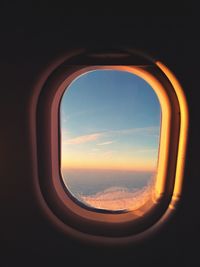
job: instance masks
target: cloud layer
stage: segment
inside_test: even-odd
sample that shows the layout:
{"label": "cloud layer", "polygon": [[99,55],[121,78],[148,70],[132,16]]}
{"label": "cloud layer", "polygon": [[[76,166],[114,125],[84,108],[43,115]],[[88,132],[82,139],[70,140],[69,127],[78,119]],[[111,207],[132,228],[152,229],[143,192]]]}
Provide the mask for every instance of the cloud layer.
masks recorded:
{"label": "cloud layer", "polygon": [[102,134],[100,133],[94,133],[96,134],[91,134],[79,136],[74,138],[69,139],[64,141],[63,144],[72,145],[81,144],[97,140]]}
{"label": "cloud layer", "polygon": [[128,190],[127,188],[119,187],[112,187],[105,190],[101,192],[95,193],[97,194],[87,196],[83,195],[79,195],[79,199],[83,202],[88,206],[95,208],[104,210],[117,211],[128,211],[135,210],[141,207],[150,199],[152,192],[152,186],[148,185],[141,189],[136,189]]}
{"label": "cloud layer", "polygon": [[109,145],[115,142],[111,140],[112,141],[108,141],[96,144],[100,146]]}

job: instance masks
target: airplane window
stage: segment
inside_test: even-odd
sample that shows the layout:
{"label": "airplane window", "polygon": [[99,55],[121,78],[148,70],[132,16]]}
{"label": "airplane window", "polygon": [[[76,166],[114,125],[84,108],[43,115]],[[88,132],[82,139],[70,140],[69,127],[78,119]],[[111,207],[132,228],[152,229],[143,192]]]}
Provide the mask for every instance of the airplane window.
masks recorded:
{"label": "airplane window", "polygon": [[181,197],[184,174],[184,165],[186,152],[188,123],[188,113],[187,102],[182,87],[174,75],[164,64],[136,51],[131,51],[124,59],[108,52],[98,52],[97,55],[86,51],[76,51],[52,72],[41,89],[37,102],[37,113],[36,120],[37,136],[38,180],[40,187],[42,199],[46,202],[45,211],[50,221],[64,233],[68,235],[93,242],[108,242],[112,244],[119,242],[141,240],[151,234],[172,216],[176,210]]}
{"label": "airplane window", "polygon": [[63,181],[68,193],[82,205],[86,208],[94,209],[98,212],[116,212],[121,213],[137,209],[144,205],[151,197],[154,192],[156,179],[158,160],[160,139],[161,117],[161,109],[159,100],[154,90],[145,80],[134,74],[126,71],[100,69],[86,72],[80,75],[73,80],[66,89],[61,99],[60,106],[60,125],[61,139],[60,143],[61,151],[61,172]]}

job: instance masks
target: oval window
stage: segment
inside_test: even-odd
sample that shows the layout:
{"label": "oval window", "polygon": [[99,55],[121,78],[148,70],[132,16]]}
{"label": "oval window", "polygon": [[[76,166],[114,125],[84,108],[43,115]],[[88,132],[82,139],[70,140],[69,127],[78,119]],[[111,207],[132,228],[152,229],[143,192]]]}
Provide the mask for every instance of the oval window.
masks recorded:
{"label": "oval window", "polygon": [[61,151],[61,174],[67,193],[81,205],[88,209],[94,209],[98,212],[113,212],[122,213],[140,208],[150,199],[154,193],[158,161],[160,137],[161,119],[161,107],[157,96],[153,88],[144,80],[138,76],[126,71],[104,69],[89,71],[75,78],[66,89],[61,99],[60,106],[60,125],[61,139],[60,143]]}

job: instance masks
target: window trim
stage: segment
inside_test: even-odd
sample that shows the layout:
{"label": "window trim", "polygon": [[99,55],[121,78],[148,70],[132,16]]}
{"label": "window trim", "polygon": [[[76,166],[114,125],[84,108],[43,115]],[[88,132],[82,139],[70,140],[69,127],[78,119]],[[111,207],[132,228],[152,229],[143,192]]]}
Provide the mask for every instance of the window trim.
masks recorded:
{"label": "window trim", "polygon": [[[60,98],[69,83],[83,72],[96,68],[103,69],[108,68],[108,65],[95,65],[91,66],[79,65],[68,65],[67,61],[62,64],[50,75],[42,89],[37,104],[37,134],[39,178],[40,186],[42,193],[44,199],[50,209],[61,222],[65,230],[70,227],[91,237],[98,236],[97,239],[108,238],[112,239],[134,237],[147,231],[151,228],[159,223],[164,214],[169,213],[174,209],[180,197],[183,174],[180,170],[180,166],[184,165],[184,157],[186,148],[188,116],[187,104],[183,105],[180,99],[184,99],[183,91],[175,78],[163,64],[159,62],[154,63],[150,62],[144,66],[127,66],[121,65],[121,68],[134,70],[136,75],[146,75],[151,79],[151,83],[147,82],[151,85],[152,81],[164,92],[162,96],[169,114],[166,124],[168,129],[166,132],[168,138],[164,138],[162,122],[161,138],[165,144],[160,147],[165,146],[166,152],[164,158],[167,159],[167,164],[169,164],[169,153],[173,152],[173,157],[177,159],[177,164],[179,172],[175,171],[176,167],[175,165],[167,175],[166,166],[163,167],[163,175],[164,179],[157,184],[157,194],[155,197],[155,208],[148,211],[142,219],[136,214],[101,214],[93,212],[84,209],[70,199],[71,202],[66,205],[66,191],[64,191],[60,171],[58,167],[60,163],[58,142],[59,138],[59,132],[54,130],[59,126],[58,112],[55,113],[55,106],[58,111]],[[177,178],[171,179],[167,190],[163,190],[171,175]],[[180,126],[180,133],[174,135],[174,128],[177,133],[177,121]],[[120,67],[111,64],[110,69],[117,69]],[[51,129],[51,136],[49,136],[47,129]],[[169,138],[173,134],[174,142]],[[98,64],[98,58],[94,60]],[[47,144],[51,144],[50,148]],[[181,114],[186,114],[185,117]]]}
{"label": "window trim", "polygon": [[[166,177],[167,166],[166,165],[167,160],[169,151],[168,150],[170,135],[170,127],[171,109],[168,97],[161,83],[151,74],[147,71],[145,69],[133,66],[111,66],[107,65],[105,66],[97,66],[81,67],[68,76],[58,88],[52,103],[52,110],[54,115],[57,109],[59,111],[59,106],[60,100],[63,94],[72,81],[79,77],[83,74],[93,70],[115,70],[127,72],[136,75],[147,82],[151,86],[155,92],[159,100],[161,106],[162,114],[162,121],[160,139],[160,153],[158,166],[157,171],[159,175],[156,179],[155,191],[156,190],[154,198],[155,198],[151,204],[153,207],[153,202],[157,203],[165,191]],[[148,205],[136,211],[116,215],[97,213],[99,212],[94,213],[94,210],[89,211],[88,209],[84,208],[79,205],[74,205],[75,201],[69,196],[63,188],[63,184],[56,177],[58,176],[57,171],[53,176],[53,184],[57,192],[58,196],[60,195],[62,201],[74,212],[78,215],[87,219],[92,220],[106,222],[122,222],[131,221],[146,212],[146,210],[151,209]],[[52,143],[55,143],[58,137],[55,134],[55,130],[59,125],[54,117],[51,129]],[[52,153],[54,157],[52,162],[56,162],[56,166],[60,166],[60,161],[57,165],[57,155],[61,153],[58,151],[56,146],[54,151]],[[52,171],[56,169],[55,166],[52,166]]]}
{"label": "window trim", "polygon": [[180,122],[179,138],[179,142],[177,150],[177,158],[175,182],[173,193],[172,201],[170,205],[171,208],[174,209],[177,203],[181,196],[183,183],[185,165],[186,153],[187,145],[187,141],[189,125],[189,112],[186,97],[180,83],[179,82],[175,76],[164,64],[157,60],[156,64],[163,72],[169,80],[171,83],[177,96],[179,104],[180,112],[180,118],[181,124]]}

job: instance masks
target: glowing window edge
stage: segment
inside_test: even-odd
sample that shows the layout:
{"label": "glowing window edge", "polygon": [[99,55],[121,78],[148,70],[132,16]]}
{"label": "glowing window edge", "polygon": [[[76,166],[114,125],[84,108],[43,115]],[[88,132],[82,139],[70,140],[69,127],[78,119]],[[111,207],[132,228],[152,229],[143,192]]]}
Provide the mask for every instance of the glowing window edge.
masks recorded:
{"label": "glowing window edge", "polygon": [[[42,186],[39,180],[43,180],[43,177],[35,180],[35,192],[40,206],[50,222],[59,230],[66,235],[83,241],[87,240],[96,243],[103,243],[104,245],[115,244],[125,244],[133,241],[136,242],[150,236],[159,230],[169,219],[173,214],[181,195],[182,189],[186,151],[189,120],[187,101],[182,88],[175,76],[163,63],[150,59],[149,64],[155,68],[156,73],[160,71],[165,78],[168,79],[178,100],[178,104],[180,113],[180,128],[178,132],[178,143],[176,151],[177,155],[175,177],[174,179],[175,183],[173,187],[173,194],[170,198],[170,202],[167,207],[151,226],[149,225],[143,230],[127,236],[101,236],[100,232],[95,221],[101,221],[101,217],[95,217],[96,212],[92,212],[92,217],[88,215],[88,221],[92,227],[94,226],[96,233],[86,232],[82,229],[82,221],[80,221],[80,229],[78,229],[69,224],[67,220],[63,219],[62,216],[58,215],[55,211],[58,207],[49,206],[49,200],[53,201],[57,198],[61,199],[59,195],[63,193],[63,189],[55,196],[49,195],[48,189],[41,190]],[[38,140],[35,134],[36,125],[35,114],[39,101],[41,90],[51,75],[54,74],[55,69],[64,63],[63,56],[62,59],[56,61],[50,66],[46,70],[36,83],[33,97],[31,98],[30,125],[32,130],[31,135],[33,138],[32,142],[33,158],[33,163],[35,167],[33,171],[37,177],[37,170],[40,169],[43,164],[38,162],[38,155],[35,145]],[[51,127],[50,132],[45,134],[51,137],[48,144],[53,152],[59,152],[54,148],[58,145],[54,143],[59,137],[52,125],[56,124],[51,123]],[[55,169],[55,165],[59,165],[59,154],[53,153],[51,151],[51,163],[55,160],[54,166],[47,164],[48,168]],[[53,175],[49,177],[44,177],[45,180],[50,179],[56,184],[54,180],[59,180],[57,173],[51,170]],[[60,83],[55,81],[56,75],[52,85],[50,81],[50,90],[54,87],[58,92],[60,88]],[[39,116],[49,107],[48,103],[42,101],[42,106],[45,104],[41,111],[39,111]],[[66,71],[65,77],[71,76],[73,73],[73,66],[68,66],[69,71]],[[56,110],[52,108],[52,103],[50,110],[50,117],[45,117],[52,122],[53,118],[53,114]],[[49,196],[48,202],[46,198],[46,194],[44,195],[44,190]],[[39,135],[44,131],[43,127],[41,133],[40,126],[39,129]],[[83,213],[77,213],[81,219],[82,217]],[[60,99],[62,97],[58,94],[57,103]],[[69,55],[65,56],[65,61],[67,62]],[[72,209],[72,213],[69,217],[73,216],[73,206]],[[49,161],[48,157],[46,157],[46,151],[45,153],[45,158]],[[141,218],[145,221],[146,217],[144,216]],[[55,133],[52,139],[52,131]],[[79,53],[84,53],[82,49]],[[67,207],[69,203],[64,203]],[[116,221],[123,223],[123,219],[120,221]],[[131,53],[135,53],[135,51],[131,51]],[[76,51],[73,55],[77,55]],[[55,173],[57,177],[53,177]],[[118,214],[116,218],[120,218]]]}
{"label": "glowing window edge", "polygon": [[189,114],[188,107],[185,95],[183,90],[179,82],[173,73],[162,63],[158,61],[157,60],[156,64],[163,72],[167,77],[171,83],[177,96],[179,102],[180,112],[180,122],[179,139],[177,158],[175,182],[173,193],[172,200],[169,206],[169,208],[174,209],[177,201],[178,201],[181,195],[182,189],[184,172],[185,162],[187,143],[188,132],[189,120]]}
{"label": "glowing window edge", "polygon": [[[77,70],[67,77],[60,87],[66,89],[70,82],[74,80],[77,77],[86,72],[91,70],[102,69],[108,69],[126,71],[130,72],[142,78],[150,84],[157,94],[161,105],[163,122],[161,126],[161,133],[160,138],[161,142],[160,149],[161,153],[162,161],[160,159],[160,155],[159,157],[158,172],[159,176],[156,180],[156,192],[155,201],[162,195],[165,190],[165,183],[167,164],[166,164],[169,152],[167,145],[169,141],[169,125],[171,113],[170,103],[164,87],[152,74],[145,70],[140,67],[130,66],[109,66],[93,66],[81,68],[78,72]],[[103,214],[98,214],[95,212],[89,212],[78,207],[78,209],[82,209],[81,213],[80,210],[77,211],[77,204],[70,203],[70,208],[72,212],[76,212],[80,215],[87,218],[92,220],[103,221],[108,221]],[[115,216],[115,218],[113,221],[112,215],[110,216],[111,222],[115,221],[119,222],[120,221],[122,222],[127,220],[133,220],[134,218],[130,216],[127,218],[122,218],[121,214]],[[185,140],[186,138],[185,131],[186,123],[180,132],[180,136],[184,136]],[[176,171],[176,178],[175,185],[180,184],[180,172],[178,176]],[[178,156],[180,164],[183,159],[183,157]],[[184,153],[184,149],[182,146],[182,154]],[[57,193],[58,195],[61,193],[58,189]],[[55,183],[55,188],[57,191],[57,187]],[[52,130],[55,131],[54,126]],[[175,92],[177,90],[174,88]],[[182,119],[181,123],[184,121]],[[180,141],[179,144],[180,147]]]}

